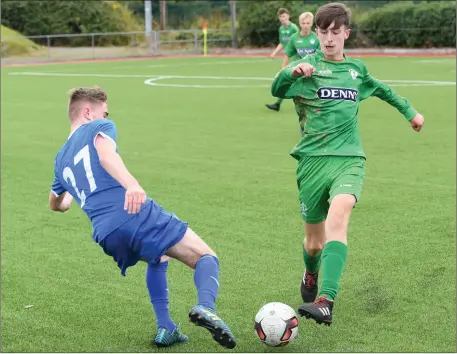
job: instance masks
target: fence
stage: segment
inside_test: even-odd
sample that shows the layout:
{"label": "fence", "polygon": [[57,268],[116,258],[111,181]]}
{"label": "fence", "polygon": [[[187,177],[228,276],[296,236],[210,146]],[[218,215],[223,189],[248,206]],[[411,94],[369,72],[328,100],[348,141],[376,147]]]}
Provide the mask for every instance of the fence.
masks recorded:
{"label": "fence", "polygon": [[[146,36],[144,31],[82,34],[69,34],[30,36],[1,37],[1,55],[3,63],[9,63],[66,60],[115,58],[125,57],[151,56],[173,54],[197,54],[203,52],[203,36],[201,28],[192,30],[179,30],[153,31],[150,37]],[[230,29],[208,29],[207,43],[209,52],[232,46],[232,35]],[[30,41],[36,44],[32,46]],[[107,43],[116,43],[110,45]]]}
{"label": "fence", "polygon": [[[153,31],[149,38],[143,31],[133,32],[119,32],[105,33],[53,35],[5,37],[1,37],[1,55],[3,64],[92,59],[99,59],[184,54],[203,54],[203,35],[201,29],[179,30]],[[208,53],[210,54],[230,52],[235,43],[232,39],[231,29],[208,29]],[[345,44],[349,48],[374,48],[367,38],[366,34],[374,30],[358,28],[351,32],[350,40]],[[384,28],[383,32],[401,34],[414,33],[418,29],[392,29]],[[421,31],[426,34],[445,33],[449,29],[443,28],[422,28]],[[254,53],[265,53],[265,48],[256,50],[245,48],[245,50]],[[262,30],[256,32],[261,35]],[[422,48],[428,48],[425,44]],[[454,47],[452,53],[456,52]]]}

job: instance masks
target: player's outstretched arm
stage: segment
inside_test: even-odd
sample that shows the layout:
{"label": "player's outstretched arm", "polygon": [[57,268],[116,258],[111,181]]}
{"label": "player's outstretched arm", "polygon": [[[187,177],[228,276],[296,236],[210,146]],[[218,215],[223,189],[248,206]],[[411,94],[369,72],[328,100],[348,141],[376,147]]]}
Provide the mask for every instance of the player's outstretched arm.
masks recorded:
{"label": "player's outstretched arm", "polygon": [[292,75],[293,68],[287,66],[277,73],[272,84],[271,88],[271,92],[272,96],[282,98],[286,98],[286,94],[290,88],[297,79]]}
{"label": "player's outstretched arm", "polygon": [[283,60],[282,67],[283,68],[284,68],[288,65],[290,58],[296,54],[295,39],[295,35],[296,34],[292,35],[290,40],[285,49],[285,56]]}
{"label": "player's outstretched arm", "polygon": [[63,212],[67,211],[70,207],[73,199],[72,195],[67,192],[65,192],[57,196],[54,192],[51,192],[49,196],[49,205],[51,210],[64,213]]}
{"label": "player's outstretched arm", "polygon": [[412,128],[418,132],[421,130],[424,123],[424,117],[416,111],[407,99],[398,94],[386,84],[373,78],[366,72],[363,78],[363,83],[360,89],[360,93],[361,101],[371,96],[377,97],[393,106],[409,121]]}
{"label": "player's outstretched arm", "polygon": [[273,58],[283,49],[283,45],[280,43],[273,52],[270,56],[272,58]]}
{"label": "player's outstretched arm", "polygon": [[118,153],[116,151],[116,147],[114,141],[101,135],[97,135],[95,139],[95,145],[101,166],[116,180],[126,189],[126,196],[124,208],[129,214],[133,213],[137,213],[140,211],[141,207],[146,201],[146,194],[136,179],[130,174]]}

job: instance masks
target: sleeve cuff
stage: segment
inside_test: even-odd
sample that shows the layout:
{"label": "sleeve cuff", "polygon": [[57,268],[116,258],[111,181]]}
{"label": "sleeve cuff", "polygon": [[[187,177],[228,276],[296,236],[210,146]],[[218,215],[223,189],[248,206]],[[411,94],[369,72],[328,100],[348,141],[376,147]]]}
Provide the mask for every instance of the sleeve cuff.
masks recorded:
{"label": "sleeve cuff", "polygon": [[298,77],[294,77],[292,73],[293,72],[293,68],[288,68],[284,69],[284,77],[289,80],[291,81],[295,81],[297,78]]}
{"label": "sleeve cuff", "polygon": [[60,194],[56,193],[55,191],[51,189],[51,192],[56,196],[54,197],[59,197]]}
{"label": "sleeve cuff", "polygon": [[411,105],[406,111],[404,114],[405,118],[409,121],[411,121],[417,113],[417,112]]}

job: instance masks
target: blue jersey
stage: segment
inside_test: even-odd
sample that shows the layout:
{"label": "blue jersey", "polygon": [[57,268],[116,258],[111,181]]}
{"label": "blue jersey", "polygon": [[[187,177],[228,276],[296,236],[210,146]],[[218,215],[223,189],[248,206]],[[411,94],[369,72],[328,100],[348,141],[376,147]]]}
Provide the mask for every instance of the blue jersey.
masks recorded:
{"label": "blue jersey", "polygon": [[57,196],[66,191],[71,194],[91,221],[93,228],[93,237],[96,242],[100,242],[103,238],[134,216],[124,210],[125,195],[126,191],[115,179],[111,177],[101,165],[95,147],[95,139],[99,134],[113,140],[116,144],[116,127],[112,121],[104,119],[90,122],[81,126],[74,131],[57,154],[54,163],[54,181],[51,188],[52,192]]}

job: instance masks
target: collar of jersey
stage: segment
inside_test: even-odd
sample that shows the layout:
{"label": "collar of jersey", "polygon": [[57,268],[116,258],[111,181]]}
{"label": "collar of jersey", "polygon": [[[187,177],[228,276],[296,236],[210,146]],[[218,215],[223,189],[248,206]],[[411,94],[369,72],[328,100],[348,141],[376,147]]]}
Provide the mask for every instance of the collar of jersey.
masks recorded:
{"label": "collar of jersey", "polygon": [[67,141],[68,140],[72,137],[72,136],[82,125],[79,126],[79,127],[72,131],[68,137]]}
{"label": "collar of jersey", "polygon": [[320,57],[325,61],[327,61],[327,62],[336,64],[345,62],[347,59],[346,54],[343,52],[344,61],[338,61],[340,62],[326,60],[324,54],[321,50],[317,49],[315,53],[316,55]]}

